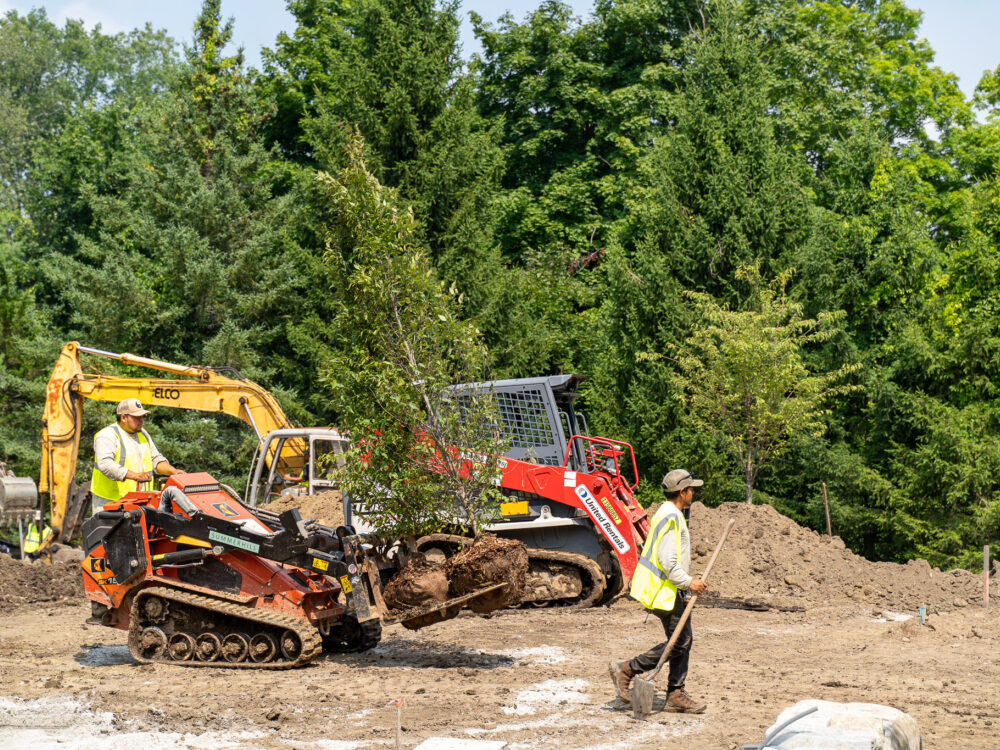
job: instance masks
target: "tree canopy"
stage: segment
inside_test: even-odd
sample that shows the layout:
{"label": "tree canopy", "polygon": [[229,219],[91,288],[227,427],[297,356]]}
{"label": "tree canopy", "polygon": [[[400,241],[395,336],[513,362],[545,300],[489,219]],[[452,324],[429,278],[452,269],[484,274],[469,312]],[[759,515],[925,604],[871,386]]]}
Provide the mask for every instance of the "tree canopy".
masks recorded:
{"label": "tree canopy", "polygon": [[[40,418],[48,373],[64,340],[178,362],[235,368],[272,390],[295,421],[352,428],[395,466],[433,430],[454,427],[447,386],[464,379],[576,372],[586,377],[580,405],[594,431],[635,445],[648,502],[661,474],[680,465],[705,478],[708,502],[754,498],[818,529],[824,525],[821,486],[827,484],[835,529],[853,549],[876,559],[928,558],[934,565],[976,565],[982,544],[1000,542],[1000,356],[1000,213],[1000,68],[987,72],[969,98],[919,35],[921,14],[901,0],[598,1],[582,18],[560,0],[542,1],[523,17],[471,18],[482,51],[468,57],[458,45],[463,8],[453,0],[292,0],[295,27],[264,50],[262,71],[227,51],[232,30],[216,0],[204,0],[189,49],[149,27],[118,34],[9,10],[0,20],[0,457],[25,476],[38,472]],[[240,483],[254,440],[242,426],[185,414],[156,415],[151,429],[172,462]],[[753,391],[770,419],[788,418],[764,460],[734,461],[735,434],[718,409]],[[111,414],[99,404],[85,413],[87,437]],[[441,520],[433,515],[411,519],[414,531]]]}

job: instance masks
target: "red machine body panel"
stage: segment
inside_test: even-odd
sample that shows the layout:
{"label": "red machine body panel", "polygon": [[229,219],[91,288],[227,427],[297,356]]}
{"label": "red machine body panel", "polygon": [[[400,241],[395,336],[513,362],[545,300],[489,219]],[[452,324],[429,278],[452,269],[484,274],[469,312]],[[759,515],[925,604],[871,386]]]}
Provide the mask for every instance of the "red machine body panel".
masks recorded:
{"label": "red machine body panel", "polygon": [[[629,444],[605,438],[574,435],[562,466],[546,466],[510,458],[502,459],[501,488],[527,493],[584,511],[608,544],[616,557],[626,584],[632,579],[649,527],[646,512],[633,497],[633,490],[638,482],[629,483],[622,473],[619,459],[628,454],[631,459],[633,477],[637,476],[633,449]],[[573,471],[567,467],[574,440],[584,442],[590,472]]]}
{"label": "red machine body panel", "polygon": [[[107,511],[136,511],[135,522],[141,525],[142,554],[132,558],[138,563],[130,576],[117,575],[109,568],[105,544],[100,544],[90,551],[81,564],[86,596],[113,609],[121,607],[127,596],[143,588],[163,582],[176,587],[228,598],[265,609],[305,617],[316,625],[341,620],[346,610],[338,598],[344,582],[313,571],[259,557],[253,544],[224,534],[217,540],[231,546],[244,546],[246,550],[232,550],[213,555],[221,564],[238,575],[238,590],[226,592],[181,581],[178,567],[157,565],[164,555],[192,548],[212,549],[212,541],[182,536],[171,539],[155,526],[150,526],[140,509],[144,506],[156,507],[160,502],[160,494],[153,492],[134,492],[126,495],[120,503],[110,503],[103,507]],[[218,482],[206,472],[173,476],[168,483],[182,490],[192,505],[205,514],[243,525],[253,531],[265,534],[272,533],[241,505],[221,490]],[[114,627],[129,628],[128,607],[123,607]],[[191,517],[179,507],[172,503],[171,512]]]}

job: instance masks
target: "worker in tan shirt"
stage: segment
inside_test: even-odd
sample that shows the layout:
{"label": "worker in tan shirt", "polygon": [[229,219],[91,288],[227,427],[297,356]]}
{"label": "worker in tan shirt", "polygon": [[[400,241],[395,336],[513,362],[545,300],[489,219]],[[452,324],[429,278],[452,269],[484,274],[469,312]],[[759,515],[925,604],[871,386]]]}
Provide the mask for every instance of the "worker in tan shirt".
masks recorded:
{"label": "worker in tan shirt", "polygon": [[135,397],[120,401],[116,409],[117,422],[99,431],[94,440],[95,463],[91,485],[93,511],[97,513],[107,502],[119,502],[124,495],[132,491],[149,489],[154,472],[164,477],[179,473],[157,449],[152,439],[143,427],[145,416],[150,414]]}

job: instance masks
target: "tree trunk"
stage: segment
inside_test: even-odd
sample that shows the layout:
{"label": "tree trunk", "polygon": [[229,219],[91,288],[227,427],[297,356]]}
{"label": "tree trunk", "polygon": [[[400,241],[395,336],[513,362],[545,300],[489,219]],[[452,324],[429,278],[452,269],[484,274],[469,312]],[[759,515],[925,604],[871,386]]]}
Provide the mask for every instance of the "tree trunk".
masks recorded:
{"label": "tree trunk", "polygon": [[746,498],[746,504],[752,504],[753,474],[753,458],[748,454],[745,470]]}
{"label": "tree trunk", "polygon": [[417,537],[413,534],[404,536],[400,539],[401,543],[395,552],[401,569],[406,566],[409,560],[417,551]]}
{"label": "tree trunk", "polygon": [[476,519],[475,515],[472,511],[471,502],[469,502],[468,491],[467,487],[461,487],[458,492],[459,498],[459,502],[468,517],[472,530],[474,539],[478,540],[482,532]]}

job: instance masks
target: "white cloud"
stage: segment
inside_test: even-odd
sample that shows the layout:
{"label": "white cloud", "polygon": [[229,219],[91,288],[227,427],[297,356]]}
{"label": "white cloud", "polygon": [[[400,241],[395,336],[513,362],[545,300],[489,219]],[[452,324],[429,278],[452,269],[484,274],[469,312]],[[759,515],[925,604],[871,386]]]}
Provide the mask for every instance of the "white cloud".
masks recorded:
{"label": "white cloud", "polygon": [[[108,14],[107,8],[99,10],[90,3],[84,0],[76,2],[72,2],[61,6],[56,10],[50,12],[50,18],[56,23],[61,25],[67,20],[82,20],[87,29],[93,29],[96,25],[100,24],[102,32],[106,34],[115,34],[126,30],[124,26],[116,19]],[[1,4],[5,0],[0,0]]]}

